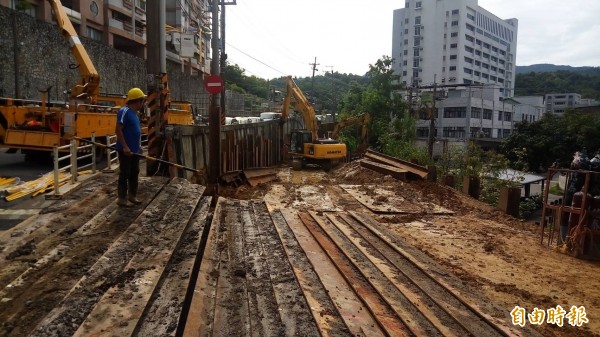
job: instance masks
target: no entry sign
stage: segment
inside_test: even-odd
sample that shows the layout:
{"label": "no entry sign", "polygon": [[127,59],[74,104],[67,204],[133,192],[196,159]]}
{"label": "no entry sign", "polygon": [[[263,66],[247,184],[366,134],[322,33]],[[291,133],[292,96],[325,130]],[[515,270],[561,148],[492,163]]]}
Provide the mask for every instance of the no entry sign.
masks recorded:
{"label": "no entry sign", "polygon": [[221,77],[217,75],[212,75],[208,77],[207,77],[204,83],[204,85],[207,91],[212,94],[220,93],[222,91],[223,87],[223,81]]}

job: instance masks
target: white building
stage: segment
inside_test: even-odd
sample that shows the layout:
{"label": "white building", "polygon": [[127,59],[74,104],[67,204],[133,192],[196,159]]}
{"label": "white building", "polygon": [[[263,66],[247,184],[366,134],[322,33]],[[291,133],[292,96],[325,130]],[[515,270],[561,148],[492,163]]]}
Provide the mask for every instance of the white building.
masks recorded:
{"label": "white building", "polygon": [[544,106],[544,96],[516,96],[506,100],[506,104],[510,103],[514,105],[514,110],[513,121],[516,122],[524,121],[533,122],[537,121],[541,119],[545,111]]}
{"label": "white building", "polygon": [[514,92],[516,47],[517,43],[518,19],[503,20],[479,6],[477,0],[406,0],[405,7],[394,11],[392,57],[395,61],[394,69],[404,83],[411,86],[426,85],[436,82],[443,84],[456,84],[469,83],[495,85],[503,97],[511,97]]}
{"label": "white building", "polygon": [[564,114],[566,110],[571,109],[591,106],[595,106],[599,104],[599,102],[593,99],[583,99],[580,94],[574,93],[555,93],[551,94],[545,94],[545,102],[546,112],[550,113],[559,114]]}

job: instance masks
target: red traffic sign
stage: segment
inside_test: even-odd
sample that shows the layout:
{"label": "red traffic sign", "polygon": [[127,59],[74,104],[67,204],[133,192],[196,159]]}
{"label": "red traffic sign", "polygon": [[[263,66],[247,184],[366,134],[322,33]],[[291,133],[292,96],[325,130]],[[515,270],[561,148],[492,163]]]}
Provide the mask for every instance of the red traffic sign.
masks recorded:
{"label": "red traffic sign", "polygon": [[223,89],[223,81],[221,77],[217,75],[209,75],[204,82],[205,89],[209,92],[209,93],[214,94],[220,93]]}

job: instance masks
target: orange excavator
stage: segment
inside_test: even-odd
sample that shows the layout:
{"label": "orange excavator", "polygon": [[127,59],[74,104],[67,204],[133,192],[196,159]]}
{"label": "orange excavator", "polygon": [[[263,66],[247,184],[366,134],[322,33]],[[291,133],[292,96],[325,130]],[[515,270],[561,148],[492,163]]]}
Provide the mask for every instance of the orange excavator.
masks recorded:
{"label": "orange excavator", "polygon": [[289,116],[290,105],[293,97],[295,102],[294,106],[294,110],[300,113],[303,119],[305,129],[291,131],[289,155],[294,159],[293,165],[303,167],[307,164],[315,164],[320,166],[326,171],[330,170],[335,163],[346,159],[347,153],[347,145],[331,138],[320,139],[317,137],[318,127],[316,116],[314,109],[300,89],[289,75],[286,81],[286,94],[283,102],[282,115],[282,120],[286,121]]}

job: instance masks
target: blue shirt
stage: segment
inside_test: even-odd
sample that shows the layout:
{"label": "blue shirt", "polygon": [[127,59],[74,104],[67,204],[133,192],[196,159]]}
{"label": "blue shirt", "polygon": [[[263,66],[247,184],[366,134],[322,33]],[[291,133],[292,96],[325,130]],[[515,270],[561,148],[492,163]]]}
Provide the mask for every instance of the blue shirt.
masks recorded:
{"label": "blue shirt", "polygon": [[[122,131],[127,145],[132,153],[141,153],[141,123],[139,118],[136,112],[132,109],[124,105],[118,112],[117,117],[117,123],[123,126]],[[120,142],[117,142],[116,147],[117,151],[122,151],[123,148]]]}

